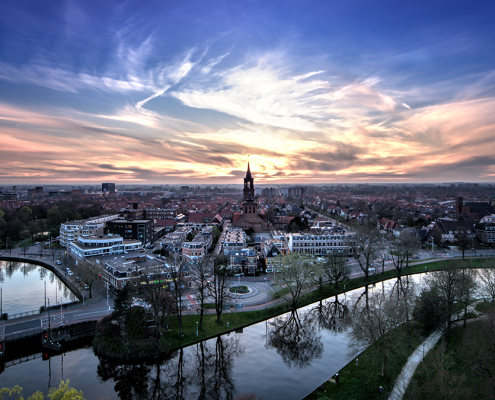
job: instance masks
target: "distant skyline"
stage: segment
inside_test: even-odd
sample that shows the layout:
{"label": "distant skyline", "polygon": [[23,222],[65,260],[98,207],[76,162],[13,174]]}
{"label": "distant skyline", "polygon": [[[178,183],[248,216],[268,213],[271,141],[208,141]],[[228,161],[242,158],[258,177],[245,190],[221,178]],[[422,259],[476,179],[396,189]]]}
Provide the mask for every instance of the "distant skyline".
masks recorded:
{"label": "distant skyline", "polygon": [[255,184],[388,183],[417,182],[495,182],[495,3],[488,1],[260,1],[30,1],[0,2],[0,185],[116,182],[122,184],[237,184],[245,174],[249,154]]}

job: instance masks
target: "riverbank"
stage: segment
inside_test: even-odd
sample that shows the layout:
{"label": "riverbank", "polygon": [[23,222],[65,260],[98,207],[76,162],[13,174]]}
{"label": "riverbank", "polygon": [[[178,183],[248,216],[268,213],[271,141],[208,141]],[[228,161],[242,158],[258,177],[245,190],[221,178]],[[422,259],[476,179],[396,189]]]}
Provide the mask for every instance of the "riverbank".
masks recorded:
{"label": "riverbank", "polygon": [[[172,319],[169,325],[169,330],[166,334],[170,342],[170,350],[176,350],[219,335],[240,330],[252,325],[280,315],[293,310],[288,302],[270,306],[273,302],[258,306],[256,310],[244,311],[228,311],[223,313],[220,325],[216,321],[216,315],[213,311],[204,315],[203,330],[196,330],[196,323],[199,319],[199,315],[183,315],[183,335],[180,339],[177,334],[178,328],[176,320]],[[452,259],[447,259],[413,264],[403,269],[400,275],[395,268],[384,272],[371,275],[368,280],[361,276],[339,284],[337,289],[333,285],[325,286],[321,292],[314,290],[301,296],[297,304],[297,308],[303,307],[316,302],[368,285],[375,285],[383,280],[445,269]],[[493,258],[457,260],[459,268],[481,268],[486,266],[486,260],[491,260],[494,267]]]}

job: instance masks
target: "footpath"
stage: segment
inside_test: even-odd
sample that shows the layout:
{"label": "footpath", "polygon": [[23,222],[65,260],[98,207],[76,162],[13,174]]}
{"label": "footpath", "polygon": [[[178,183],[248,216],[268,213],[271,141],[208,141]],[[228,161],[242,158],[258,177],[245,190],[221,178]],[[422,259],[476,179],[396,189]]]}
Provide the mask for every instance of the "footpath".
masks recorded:
{"label": "footpath", "polygon": [[391,392],[388,399],[391,400],[401,400],[403,397],[418,365],[423,361],[425,356],[436,344],[442,335],[442,332],[434,332],[419,346],[417,348],[409,357],[401,372],[397,378],[394,387]]}

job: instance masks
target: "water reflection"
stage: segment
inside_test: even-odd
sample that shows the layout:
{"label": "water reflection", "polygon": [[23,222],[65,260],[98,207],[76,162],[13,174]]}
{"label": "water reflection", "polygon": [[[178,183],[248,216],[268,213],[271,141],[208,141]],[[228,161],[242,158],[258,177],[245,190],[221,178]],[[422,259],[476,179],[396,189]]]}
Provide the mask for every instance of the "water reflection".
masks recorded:
{"label": "water reflection", "polygon": [[[345,330],[350,318],[350,311],[346,300],[340,300],[338,295],[325,302],[321,300],[317,305],[309,311],[308,319],[310,323],[317,324],[322,329],[338,332],[342,332]],[[344,296],[340,297],[344,299]]]}
{"label": "water reflection", "polygon": [[33,264],[20,262],[0,261],[0,285],[3,295],[2,312],[10,315],[18,313],[27,312],[38,310],[40,306],[47,304],[49,298],[51,305],[55,304],[66,303],[77,300],[75,296],[65,284],[57,277],[55,273],[43,267]]}
{"label": "water reflection", "polygon": [[299,368],[304,368],[310,366],[313,359],[321,357],[323,350],[323,345],[317,324],[312,323],[311,313],[307,312],[301,316],[297,309],[293,311],[268,321],[267,342],[267,347],[273,347],[282,358],[283,362],[289,367],[293,366]]}
{"label": "water reflection", "polygon": [[122,364],[100,357],[97,372],[100,379],[104,381],[113,380],[115,384],[114,389],[120,399],[188,399],[195,398],[205,400],[224,399],[229,400],[234,398],[235,384],[232,373],[235,358],[244,352],[244,347],[240,345],[238,337],[223,336],[208,341],[197,343],[193,352],[187,352],[181,349],[174,352],[164,361],[153,364]]}

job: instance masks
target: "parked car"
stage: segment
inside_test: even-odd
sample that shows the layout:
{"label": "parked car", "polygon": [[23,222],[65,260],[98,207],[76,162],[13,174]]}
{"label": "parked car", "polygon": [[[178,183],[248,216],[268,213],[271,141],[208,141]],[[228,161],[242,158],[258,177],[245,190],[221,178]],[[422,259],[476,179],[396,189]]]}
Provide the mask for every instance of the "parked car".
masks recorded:
{"label": "parked car", "polygon": [[61,265],[62,263],[59,259],[56,263],[57,265]]}
{"label": "parked car", "polygon": [[69,276],[73,276],[74,275],[72,271],[68,270],[67,273]]}
{"label": "parked car", "polygon": [[81,282],[81,278],[79,277],[77,277],[75,278],[76,282]]}

